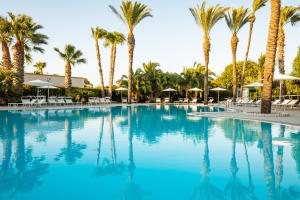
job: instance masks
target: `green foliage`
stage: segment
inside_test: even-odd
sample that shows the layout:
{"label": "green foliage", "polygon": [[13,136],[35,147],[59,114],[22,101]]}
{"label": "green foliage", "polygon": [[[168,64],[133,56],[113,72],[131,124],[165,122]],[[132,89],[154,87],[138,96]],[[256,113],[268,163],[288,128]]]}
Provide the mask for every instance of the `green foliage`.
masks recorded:
{"label": "green foliage", "polygon": [[17,77],[15,73],[11,71],[7,71],[2,68],[0,68],[0,104],[4,104],[10,102],[14,102],[18,98],[18,94],[14,91],[16,91],[14,87],[13,86],[13,79],[16,79]]}
{"label": "green foliage", "polygon": [[[259,81],[261,80],[258,80],[261,73],[261,68],[256,62],[252,61],[248,61],[246,66],[245,77],[245,84],[248,84],[254,82]],[[225,69],[221,75],[213,82],[215,85],[227,88],[232,88],[232,64],[231,64],[227,66],[226,65]],[[238,63],[237,61],[237,80],[241,80],[241,76],[242,72],[243,61],[239,61]]]}
{"label": "green foliage", "polygon": [[76,64],[86,63],[86,59],[81,57],[83,56],[83,53],[79,50],[77,50],[76,47],[70,44],[67,44],[65,47],[63,52],[58,49],[59,48],[54,48],[54,50],[58,53],[60,57],[68,63],[74,66]]}
{"label": "green foliage", "polygon": [[249,11],[248,9],[243,7],[237,8],[232,7],[225,17],[227,25],[231,31],[233,33],[237,33],[245,24],[249,22]]}
{"label": "green foliage", "polygon": [[292,75],[295,76],[300,77],[300,47],[298,47],[298,51],[296,57],[294,59],[292,67],[293,71],[292,70]]}

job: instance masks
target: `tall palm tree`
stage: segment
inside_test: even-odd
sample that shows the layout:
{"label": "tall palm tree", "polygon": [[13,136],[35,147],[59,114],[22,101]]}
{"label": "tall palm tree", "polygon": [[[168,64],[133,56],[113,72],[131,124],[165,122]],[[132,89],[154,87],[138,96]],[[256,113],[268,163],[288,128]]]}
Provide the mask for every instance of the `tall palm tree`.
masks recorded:
{"label": "tall palm tree", "polygon": [[243,88],[245,76],[246,65],[248,60],[248,56],[250,48],[252,36],[253,26],[256,19],[255,13],[261,8],[265,6],[268,0],[253,0],[252,5],[252,9],[249,18],[250,26],[248,36],[248,41],[245,56],[243,64],[242,72],[241,83],[241,95],[243,91]]}
{"label": "tall palm tree", "polygon": [[11,42],[12,38],[10,22],[7,19],[0,16],[0,39],[2,51],[2,66],[3,66],[5,70],[9,70],[12,68],[11,55],[10,57],[9,43]]}
{"label": "tall palm tree", "polygon": [[37,69],[33,72],[36,74],[40,74],[43,75],[44,73],[43,72],[45,71],[43,71],[47,64],[48,63],[44,62],[38,61],[40,62],[35,62],[37,63],[33,66]]}
{"label": "tall palm tree", "polygon": [[190,10],[197,24],[202,28],[203,34],[203,47],[205,63],[205,68],[204,89],[204,104],[207,105],[208,103],[208,74],[209,56],[211,44],[210,41],[210,32],[214,25],[224,17],[227,9],[218,5],[212,6],[211,6],[206,9],[206,2],[204,1],[201,6],[198,6],[194,8],[190,8]]}
{"label": "tall palm tree", "polygon": [[119,44],[123,44],[125,40],[126,40],[124,35],[122,33],[116,32],[111,32],[113,33],[109,33],[106,35],[106,39],[105,46],[111,46],[111,50],[110,65],[110,69],[109,86],[109,92],[108,92],[110,97],[112,97],[112,89],[114,77],[115,65],[117,49],[117,45]]}
{"label": "tall palm tree", "polygon": [[99,40],[104,39],[107,33],[108,32],[104,29],[97,27],[91,29],[92,33],[92,37],[94,38],[95,42],[96,53],[98,65],[99,71],[100,80],[100,84],[101,94],[103,98],[105,96],[104,85],[103,73],[101,61],[101,55],[100,51]]}
{"label": "tall palm tree", "polygon": [[232,64],[233,88],[233,102],[237,101],[236,100],[237,94],[237,79],[236,58],[237,48],[239,40],[237,34],[240,29],[248,22],[249,22],[249,12],[247,8],[241,7],[239,8],[233,8],[229,11],[225,17],[228,28],[230,29],[232,33],[231,42],[232,60]]}
{"label": "tall palm tree", "polygon": [[23,91],[22,87],[24,80],[24,64],[26,60],[30,62],[30,53],[33,51],[37,51],[43,53],[44,49],[40,46],[47,44],[47,36],[38,32],[38,31],[44,27],[34,22],[30,16],[24,15],[15,15],[12,13],[8,13],[10,20],[11,31],[15,38],[15,43],[13,46],[13,70],[17,73],[17,77],[14,81],[14,85],[15,85],[20,95]]}
{"label": "tall palm tree", "polygon": [[[285,43],[285,35],[284,26],[290,23],[292,24],[290,25],[295,25],[296,23],[300,21],[300,6],[298,7],[289,6],[285,6],[281,8],[280,13],[279,27],[278,32],[277,51],[278,60],[279,70],[280,73],[285,74],[285,68],[284,57],[285,49],[284,51]],[[286,88],[285,81],[282,81],[281,88],[281,95],[286,95]]]}
{"label": "tall palm tree", "polygon": [[261,113],[265,113],[266,114],[271,113],[272,88],[275,61],[276,53],[277,43],[279,24],[280,14],[281,0],[270,0],[271,6],[271,15],[269,25],[268,39],[267,42],[266,55],[264,69],[264,73],[263,90],[262,94]]}
{"label": "tall palm tree", "polygon": [[109,6],[111,9],[117,16],[120,20],[128,26],[129,31],[127,40],[129,57],[128,79],[128,103],[131,104],[132,86],[132,75],[133,57],[135,45],[134,29],[144,18],[148,17],[152,17],[151,11],[152,11],[148,6],[141,3],[136,2],[132,2],[128,0],[127,1],[123,1],[120,8],[122,13],[120,13],[111,5]]}
{"label": "tall palm tree", "polygon": [[82,58],[83,55],[81,51],[76,49],[75,46],[71,45],[72,44],[67,44],[65,47],[63,52],[58,49],[59,48],[54,48],[54,49],[65,62],[65,81],[64,83],[66,91],[69,92],[72,86],[71,73],[71,66],[73,66],[77,64],[86,63],[86,62],[85,58]]}

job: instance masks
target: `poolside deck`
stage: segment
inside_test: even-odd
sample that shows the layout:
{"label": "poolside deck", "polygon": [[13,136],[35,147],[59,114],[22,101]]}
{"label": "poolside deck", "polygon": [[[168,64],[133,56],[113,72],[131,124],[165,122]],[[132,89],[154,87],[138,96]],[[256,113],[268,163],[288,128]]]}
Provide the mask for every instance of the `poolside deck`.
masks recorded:
{"label": "poolside deck", "polygon": [[[277,115],[268,115],[250,114],[253,113],[259,113],[261,107],[252,107],[242,106],[244,107],[236,106],[229,107],[234,110],[230,112],[208,113],[201,113],[198,115],[205,116],[215,118],[229,118],[240,119],[253,120],[269,122],[285,124],[297,126],[300,126],[300,109],[292,109],[282,110],[274,109],[271,111]],[[0,110],[20,110],[35,109],[33,110],[40,109],[78,109],[85,108],[102,107],[119,106],[124,105],[122,106],[127,106],[127,104],[113,103],[112,104],[90,105],[81,105],[79,106],[75,105],[63,106],[59,106],[55,107],[55,106],[32,107],[28,108],[29,107],[21,107],[15,108],[4,106],[0,106]],[[132,104],[133,106],[138,105],[157,105],[155,104],[144,104],[135,103],[137,104]],[[202,104],[197,104],[200,105]],[[219,105],[214,105],[217,106]]]}

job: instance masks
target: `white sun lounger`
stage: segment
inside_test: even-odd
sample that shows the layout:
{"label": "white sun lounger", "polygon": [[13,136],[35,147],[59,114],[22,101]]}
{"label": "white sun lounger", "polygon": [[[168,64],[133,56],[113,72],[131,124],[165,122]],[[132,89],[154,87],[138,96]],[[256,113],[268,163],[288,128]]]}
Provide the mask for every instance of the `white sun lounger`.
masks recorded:
{"label": "white sun lounger", "polygon": [[159,104],[161,103],[161,99],[160,98],[156,98],[156,103],[160,103]]}
{"label": "white sun lounger", "polygon": [[170,99],[168,98],[164,98],[164,103],[170,103]]}

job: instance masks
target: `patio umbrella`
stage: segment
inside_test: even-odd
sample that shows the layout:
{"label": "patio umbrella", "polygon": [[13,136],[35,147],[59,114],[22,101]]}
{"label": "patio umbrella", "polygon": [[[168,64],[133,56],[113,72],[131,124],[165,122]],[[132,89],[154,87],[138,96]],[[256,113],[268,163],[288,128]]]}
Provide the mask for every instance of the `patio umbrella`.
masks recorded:
{"label": "patio umbrella", "polygon": [[228,91],[226,89],[219,87],[214,88],[209,90],[216,91],[217,91],[218,95],[218,104],[219,102],[219,92],[222,91]]}
{"label": "patio umbrella", "polygon": [[[52,86],[53,84],[47,81],[43,81],[43,80],[36,79],[36,80],[29,81],[24,83],[25,85],[29,85],[37,87],[48,86]],[[39,87],[37,90],[37,96],[39,92]]]}
{"label": "patio umbrella", "polygon": [[281,91],[282,81],[295,80],[300,80],[300,78],[288,75],[282,74],[275,74],[273,79],[275,80],[273,81],[280,81],[280,100],[281,98]]}
{"label": "patio umbrella", "polygon": [[117,88],[116,91],[121,91],[121,101],[123,99],[122,96],[123,91],[127,91],[129,89],[121,87],[119,88]]}
{"label": "patio umbrella", "polygon": [[49,86],[42,86],[37,88],[40,89],[48,89],[48,99],[49,97],[49,89],[55,89],[59,88],[52,85],[47,85]]}
{"label": "patio umbrella", "polygon": [[196,97],[196,92],[204,91],[198,88],[191,88],[193,89],[189,89],[189,91],[194,91],[195,93],[195,99]]}
{"label": "patio umbrella", "polygon": [[244,87],[249,88],[255,88],[256,90],[256,100],[257,98],[257,88],[259,87],[263,87],[263,84],[259,82],[253,82],[255,83],[251,83],[244,86]]}
{"label": "patio umbrella", "polygon": [[172,88],[168,88],[162,91],[165,92],[169,92],[169,100],[170,98],[170,92],[172,92],[176,91],[176,90]]}

